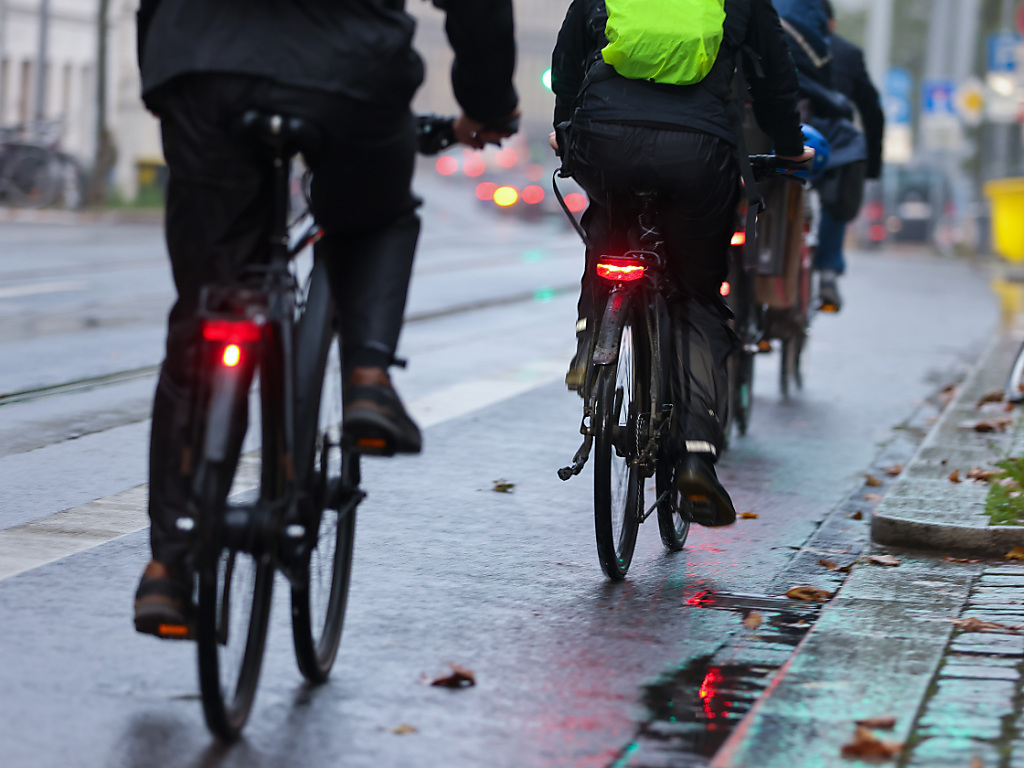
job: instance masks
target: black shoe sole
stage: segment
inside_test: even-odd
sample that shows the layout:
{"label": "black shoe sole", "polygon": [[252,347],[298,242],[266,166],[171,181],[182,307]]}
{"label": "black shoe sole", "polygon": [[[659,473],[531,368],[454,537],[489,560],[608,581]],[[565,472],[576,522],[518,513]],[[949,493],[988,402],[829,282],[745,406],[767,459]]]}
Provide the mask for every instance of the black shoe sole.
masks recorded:
{"label": "black shoe sole", "polygon": [[179,640],[195,640],[195,633],[193,623],[169,606],[165,604],[148,604],[143,601],[137,601],[135,607],[135,616],[134,623],[137,632],[155,636],[162,639]]}
{"label": "black shoe sole", "polygon": [[356,452],[365,455],[389,457],[398,454],[419,454],[422,449],[422,440],[396,434],[396,425],[382,413],[369,409],[360,409],[345,416],[343,428],[345,440]]}
{"label": "black shoe sole", "polygon": [[720,527],[733,524],[736,519],[736,511],[728,494],[699,471],[687,469],[676,476],[676,488],[683,497],[682,501],[694,522],[706,527]]}

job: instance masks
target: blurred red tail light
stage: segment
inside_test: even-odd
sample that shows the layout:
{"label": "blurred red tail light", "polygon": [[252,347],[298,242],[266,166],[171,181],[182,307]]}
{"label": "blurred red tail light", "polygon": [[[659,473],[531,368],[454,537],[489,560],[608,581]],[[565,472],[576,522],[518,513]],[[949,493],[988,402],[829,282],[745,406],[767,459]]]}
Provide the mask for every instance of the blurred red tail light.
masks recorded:
{"label": "blurred red tail light", "polygon": [[626,282],[638,280],[644,276],[645,268],[639,261],[622,259],[599,261],[597,265],[597,272],[598,276],[610,281],[621,282]]}

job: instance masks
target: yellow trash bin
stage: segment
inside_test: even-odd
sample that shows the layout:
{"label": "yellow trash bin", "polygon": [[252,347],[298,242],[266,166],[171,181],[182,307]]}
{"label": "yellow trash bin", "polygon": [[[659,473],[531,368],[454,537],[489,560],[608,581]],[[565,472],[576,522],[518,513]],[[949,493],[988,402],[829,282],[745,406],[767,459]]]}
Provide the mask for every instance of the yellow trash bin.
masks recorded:
{"label": "yellow trash bin", "polygon": [[1000,256],[1011,262],[1024,262],[1024,178],[1008,178],[989,181],[984,187],[984,193],[991,202],[991,222],[993,247]]}

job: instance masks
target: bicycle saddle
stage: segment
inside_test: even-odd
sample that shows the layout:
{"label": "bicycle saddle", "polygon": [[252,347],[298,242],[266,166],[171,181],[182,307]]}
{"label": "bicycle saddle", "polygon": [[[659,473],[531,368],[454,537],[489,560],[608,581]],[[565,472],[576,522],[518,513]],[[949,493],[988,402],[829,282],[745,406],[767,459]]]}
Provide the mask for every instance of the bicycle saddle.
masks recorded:
{"label": "bicycle saddle", "polygon": [[286,153],[290,155],[317,145],[321,140],[319,128],[302,118],[261,110],[247,110],[235,121],[235,133],[240,137],[255,140],[277,151]]}

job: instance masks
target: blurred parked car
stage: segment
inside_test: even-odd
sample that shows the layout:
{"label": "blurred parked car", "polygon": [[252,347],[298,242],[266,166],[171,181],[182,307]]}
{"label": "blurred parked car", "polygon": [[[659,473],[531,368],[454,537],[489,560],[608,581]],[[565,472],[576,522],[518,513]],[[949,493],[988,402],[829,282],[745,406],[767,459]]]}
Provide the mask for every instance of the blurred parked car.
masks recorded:
{"label": "blurred parked car", "polygon": [[955,213],[950,184],[941,170],[925,165],[890,165],[885,168],[881,181],[869,182],[865,192],[865,201],[855,230],[860,244],[879,246],[887,242],[929,243],[934,241],[940,223],[951,219]]}

